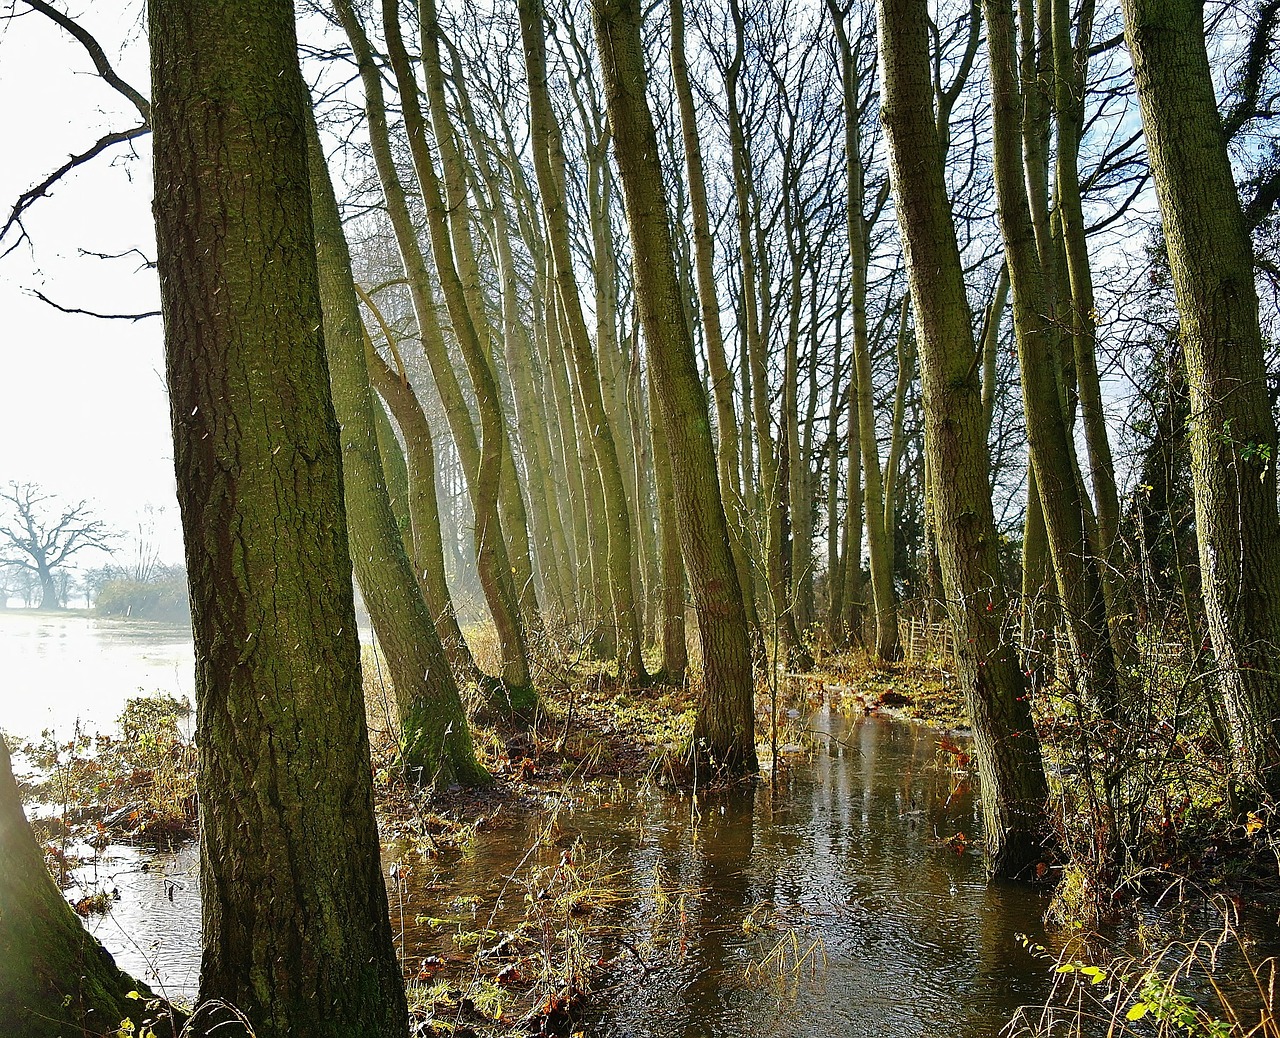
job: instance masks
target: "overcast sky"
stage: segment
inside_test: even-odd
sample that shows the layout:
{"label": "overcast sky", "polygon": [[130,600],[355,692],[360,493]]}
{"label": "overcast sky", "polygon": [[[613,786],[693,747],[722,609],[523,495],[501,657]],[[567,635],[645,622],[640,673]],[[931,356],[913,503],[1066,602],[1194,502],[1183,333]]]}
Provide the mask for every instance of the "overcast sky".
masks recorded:
{"label": "overcast sky", "polygon": [[[36,289],[63,306],[106,312],[139,312],[159,309],[155,272],[142,268],[139,255],[110,261],[81,256],[78,249],[110,254],[135,249],[154,259],[154,240],[150,212],[150,140],[144,136],[133,150],[118,146],[61,182],[48,197],[38,200],[24,221],[30,238],[0,261],[0,484],[32,481],[67,499],[90,499],[104,519],[125,530],[133,529],[144,506],[162,509],[162,551],[166,561],[180,562],[182,553],[174,485],[167,401],[163,380],[162,327],[158,318],[135,322],[63,315],[30,294]],[[0,25],[0,139],[6,142],[0,168],[0,199],[5,219],[19,195],[108,130],[135,126],[138,113],[99,80],[84,49],[45,17],[27,12]],[[120,74],[145,94],[149,94],[146,46],[141,34],[140,3],[87,3],[68,10],[96,35]],[[12,231],[2,247],[14,244]]]}

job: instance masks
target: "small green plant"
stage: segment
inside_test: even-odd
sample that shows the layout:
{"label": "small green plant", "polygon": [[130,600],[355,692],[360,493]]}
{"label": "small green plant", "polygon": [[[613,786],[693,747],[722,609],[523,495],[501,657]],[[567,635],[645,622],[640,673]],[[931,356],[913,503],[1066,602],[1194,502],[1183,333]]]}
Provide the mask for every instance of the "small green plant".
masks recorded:
{"label": "small green plant", "polygon": [[1253,960],[1245,943],[1231,926],[1225,926],[1221,931],[1190,942],[1170,942],[1142,955],[1091,954],[1096,937],[1081,932],[1056,959],[1042,946],[1023,936],[1022,943],[1033,954],[1050,962],[1055,977],[1051,993],[1041,1007],[1020,1010],[1003,1033],[1009,1038],[1092,1032],[1122,1038],[1280,1038],[1280,1023],[1275,1014],[1276,959]]}

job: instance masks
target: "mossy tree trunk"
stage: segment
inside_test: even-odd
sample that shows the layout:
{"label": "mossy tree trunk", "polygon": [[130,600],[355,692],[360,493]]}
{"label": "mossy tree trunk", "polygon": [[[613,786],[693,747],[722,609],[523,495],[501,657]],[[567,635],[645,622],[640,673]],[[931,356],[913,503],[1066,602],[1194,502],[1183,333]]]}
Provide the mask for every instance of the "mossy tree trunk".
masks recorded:
{"label": "mossy tree trunk", "polygon": [[[430,424],[418,398],[403,371],[394,369],[374,348],[372,337],[364,334],[364,356],[370,383],[391,411],[405,441],[405,451],[400,464],[404,466],[408,551],[414,573],[449,664],[461,681],[485,681],[462,634],[446,578],[437,491],[435,450]],[[356,285],[356,291],[375,316],[389,345],[394,342],[393,334],[373,300]],[[393,431],[387,430],[398,451]],[[386,456],[380,436],[379,449]]]}
{"label": "mossy tree trunk", "polygon": [[[641,655],[643,631],[639,617],[632,564],[632,525],[612,426],[605,405],[596,357],[593,353],[580,301],[571,250],[571,240],[565,198],[565,158],[561,133],[551,102],[547,80],[544,8],[540,0],[520,0],[518,6],[528,82],[533,159],[565,331],[565,341],[601,486],[601,504],[607,540],[608,589],[613,605],[619,675],[629,681],[645,679],[645,669]],[[607,300],[597,300],[598,305],[607,305]]]}
{"label": "mossy tree trunk", "polygon": [[401,732],[401,765],[415,783],[485,785],[490,777],[477,762],[466,715],[452,670],[394,521],[378,448],[373,399],[365,356],[366,331],[362,322],[341,217],[319,137],[312,119],[309,146],[313,211],[325,342],[334,409],[341,428],[343,485],[355,574],[392,677]]}
{"label": "mossy tree trunk", "polygon": [[1237,775],[1250,790],[1280,799],[1280,593],[1280,519],[1277,515],[1277,432],[1272,413],[1250,243],[1218,113],[1206,49],[1202,5],[1194,0],[1124,0],[1125,26],[1177,300],[1190,399],[1190,449],[1203,596],[1220,689],[1226,705]]}
{"label": "mossy tree trunk", "polygon": [[730,773],[753,773],[757,768],[754,738],[754,684],[746,616],[721,499],[707,398],[697,365],[677,274],[655,129],[648,102],[638,0],[603,0],[593,8],[593,22],[604,78],[608,112],[635,257],[635,291],[644,328],[650,372],[668,441],[681,543],[698,618],[704,674],[694,731],[694,751],[703,765]]}
{"label": "mossy tree trunk", "polygon": [[[473,371],[473,384],[482,427],[500,427],[499,445],[500,455],[499,508],[505,546],[527,630],[539,631],[542,623],[530,555],[528,517],[501,398],[497,390],[497,373],[492,352],[493,344],[500,339],[491,321],[472,235],[472,207],[467,186],[469,173],[447,103],[440,54],[442,36],[434,0],[418,0],[421,35],[421,60],[435,146],[441,164],[445,221],[461,295],[480,348],[478,356],[466,354],[469,371],[482,359],[488,374],[477,383]],[[457,325],[459,318],[453,314],[459,302],[450,298],[448,271],[441,275],[452,321]],[[390,17],[390,7],[384,3],[384,17]]]}
{"label": "mossy tree trunk", "polygon": [[670,452],[654,382],[651,377],[648,381],[650,428],[652,440],[654,479],[656,491],[660,553],[659,623],[661,629],[662,679],[675,685],[683,682],[688,664],[687,641],[685,625],[686,577],[681,551]]}
{"label": "mossy tree trunk", "polygon": [[[144,1001],[152,996],[148,988],[119,969],[110,954],[86,930],[53,881],[24,815],[6,741],[0,736],[0,1033],[25,1038],[54,1038],[74,1034],[113,1034],[126,1018],[139,1025],[154,1015],[146,1011]],[[130,998],[136,991],[143,999]]]}
{"label": "mossy tree trunk", "polygon": [[[477,573],[497,632],[502,665],[501,677],[506,694],[504,706],[520,710],[533,706],[525,630],[498,513],[502,430],[491,409],[482,409],[482,418],[488,421],[488,440],[483,427],[479,441],[463,391],[444,344],[432,282],[391,151],[383,89],[367,35],[349,0],[335,0],[335,9],[352,45],[365,91],[371,149],[405,271],[424,348],[452,434],[475,517],[475,553]],[[388,49],[398,79],[409,78],[402,100],[410,146],[424,195],[433,198],[436,228],[431,239],[444,251],[450,248],[440,189],[426,141],[426,125],[399,32],[398,11],[387,27]],[[457,318],[460,341],[466,337],[467,315],[455,269],[451,282],[455,305],[449,315]],[[469,350],[463,347],[474,367],[473,377],[484,381],[488,362],[477,363],[473,326]]]}
{"label": "mossy tree trunk", "polygon": [[329,395],[310,200],[306,126],[310,99],[298,69],[293,7],[284,2],[153,0],[149,8],[152,60],[156,231],[178,496],[184,533],[195,646],[203,907],[200,1000],[221,999],[245,1012],[259,1038],[366,1035],[402,1038],[407,1027],[404,984],[393,945],[379,854],[343,498],[339,432]]}
{"label": "mossy tree trunk", "polygon": [[[464,467],[475,521],[478,574],[498,632],[507,707],[518,712],[529,712],[537,703],[530,676],[527,630],[521,610],[521,580],[531,580],[527,560],[527,530],[521,505],[507,499],[507,504],[522,517],[511,523],[511,536],[525,539],[518,551],[526,555],[524,564],[513,563],[500,517],[503,484],[510,486],[512,462],[496,380],[481,329],[487,329],[487,319],[477,324],[455,255],[449,207],[427,138],[427,124],[401,32],[398,3],[384,0],[382,7],[388,55],[399,91],[411,153],[426,215],[432,257],[452,329],[469,376],[479,420],[480,438],[474,467]],[[380,92],[371,49],[362,24],[353,13],[344,14],[344,26],[358,53],[367,96]],[[334,0],[339,11],[350,7],[348,0]]]}
{"label": "mossy tree trunk", "polygon": [[[1084,129],[1086,81],[1095,4],[1088,0],[1080,5],[1076,35],[1073,41],[1070,0],[1052,0],[1053,81],[1058,132],[1055,154],[1055,182],[1065,255],[1065,272],[1070,294],[1067,316],[1072,339],[1080,410],[1096,507],[1098,555],[1105,568],[1102,577],[1113,588],[1112,625],[1126,632],[1131,628],[1131,601],[1119,570],[1121,562],[1119,497],[1098,369],[1095,296],[1080,185],[1079,156]],[[1129,635],[1115,639],[1122,660],[1128,655]]]}
{"label": "mossy tree trunk", "polygon": [[957,663],[974,732],[975,751],[981,785],[987,867],[996,876],[1024,877],[1042,854],[1047,790],[1037,735],[1031,720],[1026,684],[1014,646],[1003,631],[1007,601],[991,501],[990,470],[974,341],[954,224],[944,178],[943,150],[934,116],[929,50],[929,21],[926,0],[880,0],[878,11],[880,59],[883,72],[881,117],[885,126],[898,217],[917,320],[925,418],[925,447],[933,466],[932,486],[942,579],[957,652]]}

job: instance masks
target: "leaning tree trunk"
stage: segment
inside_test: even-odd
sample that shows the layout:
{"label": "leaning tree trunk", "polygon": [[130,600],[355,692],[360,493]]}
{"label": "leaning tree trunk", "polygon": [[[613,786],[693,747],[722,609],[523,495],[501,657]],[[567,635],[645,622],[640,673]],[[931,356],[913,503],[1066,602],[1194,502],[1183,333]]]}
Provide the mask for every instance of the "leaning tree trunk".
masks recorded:
{"label": "leaning tree trunk", "polygon": [[[404,371],[393,369],[375,348],[367,331],[364,337],[364,355],[370,383],[393,414],[406,443],[403,457],[409,558],[449,664],[462,681],[485,682],[489,678],[481,672],[462,633],[446,579],[436,477],[436,464],[433,435],[426,414]],[[394,351],[394,335],[373,300],[356,284],[355,289],[375,317],[390,348]],[[388,432],[394,444],[394,433],[387,418]]]}
{"label": "leaning tree trunk", "polygon": [[1277,433],[1272,414],[1251,249],[1218,113],[1206,50],[1201,4],[1192,0],[1124,0],[1125,24],[1178,305],[1190,396],[1190,444],[1203,599],[1218,670],[1219,688],[1226,704],[1237,776],[1249,788],[1280,799],[1280,596],[1280,520],[1277,515]]}
{"label": "leaning tree trunk", "polygon": [[678,103],[692,223],[693,252],[700,315],[717,422],[717,462],[722,494],[738,575],[750,624],[758,628],[750,557],[743,542],[745,530],[739,472],[738,425],[734,405],[735,388],[726,355],[714,268],[715,260],[703,159],[685,52],[683,0],[670,0],[672,79]]}
{"label": "leaning tree trunk", "polygon": [[312,120],[309,144],[313,214],[326,349],[334,409],[341,427],[343,486],[355,573],[379,643],[385,654],[394,686],[401,737],[401,766],[414,782],[431,785],[486,784],[491,778],[476,759],[467,718],[452,670],[396,526],[382,470],[365,349],[366,332],[362,322],[341,218],[319,137]]}
{"label": "leaning tree trunk", "polygon": [[[431,281],[390,147],[383,89],[365,31],[349,0],[335,0],[335,9],[351,42],[365,89],[371,148],[395,236],[401,254],[424,347],[459,456],[476,521],[475,542],[476,571],[498,636],[505,704],[515,709],[531,708],[535,702],[530,679],[525,631],[498,515],[498,491],[501,477],[500,418],[495,429],[493,410],[487,407],[488,439],[477,442],[475,427],[450,357],[444,349]],[[425,123],[418,101],[417,88],[409,74],[397,17],[387,24],[388,48],[398,79],[410,78],[402,98],[410,144],[425,196],[433,196],[436,230],[432,239],[448,249],[448,232],[442,225],[442,204],[430,154],[426,154]],[[461,294],[455,271],[453,296]],[[482,381],[488,365],[476,369]],[[459,320],[467,317],[464,305]]]}
{"label": "leaning tree trunk", "polygon": [[758,769],[754,738],[754,686],[747,621],[720,494],[707,399],[696,361],[677,276],[655,129],[645,93],[646,81],[638,0],[602,0],[592,10],[596,39],[604,76],[608,111],[634,253],[644,261],[634,264],[635,290],[644,326],[649,364],[668,442],[681,542],[698,618],[704,675],[695,724],[693,750],[703,764],[731,773],[749,773]]}
{"label": "leaning tree trunk", "polygon": [[6,741],[0,736],[0,1034],[29,1038],[56,1038],[72,1034],[114,1034],[127,1018],[137,1025],[134,1033],[143,1034],[145,1023],[158,1015],[145,1007],[153,995],[148,988],[119,969],[110,954],[85,929],[52,880],[24,815]]}
{"label": "leaning tree trunk", "polygon": [[[500,420],[499,447],[501,454],[499,492],[500,515],[508,557],[526,626],[530,631],[540,631],[542,621],[533,575],[529,544],[529,523],[514,458],[509,429],[496,388],[496,374],[491,349],[498,337],[491,323],[471,234],[470,201],[466,185],[467,173],[447,105],[439,48],[441,36],[434,0],[419,0],[422,64],[433,135],[442,170],[447,231],[462,295],[471,324],[479,340],[481,357],[467,357],[468,368],[482,359],[489,375],[474,386],[484,428],[485,408],[494,410]],[[440,276],[449,300],[448,271]],[[458,302],[449,302],[451,318],[456,325],[459,319],[453,314]],[[390,17],[390,7],[384,3],[384,17]]]}
{"label": "leaning tree trunk", "polygon": [[[310,99],[298,67],[293,7],[282,0],[152,0],[149,11],[152,58],[156,230],[177,485],[186,549],[195,651],[201,845],[202,933],[201,1000],[221,1000],[244,1011],[259,1038],[405,1035],[407,1024],[403,978],[394,950],[380,861],[341,478],[341,444],[329,394],[311,212],[306,133]],[[219,1034],[245,1033],[229,1023]]]}
{"label": "leaning tree trunk", "polygon": [[1037,735],[1031,719],[1026,684],[1014,647],[1004,632],[1007,604],[989,483],[990,468],[974,342],[954,225],[944,177],[943,154],[933,116],[928,33],[929,21],[926,0],[881,0],[878,13],[881,66],[883,70],[882,117],[889,147],[890,169],[920,337],[919,350],[925,418],[925,447],[933,465],[932,487],[942,579],[957,652],[957,663],[974,732],[975,750],[981,785],[987,867],[996,876],[1023,877],[1042,855],[1047,789]]}

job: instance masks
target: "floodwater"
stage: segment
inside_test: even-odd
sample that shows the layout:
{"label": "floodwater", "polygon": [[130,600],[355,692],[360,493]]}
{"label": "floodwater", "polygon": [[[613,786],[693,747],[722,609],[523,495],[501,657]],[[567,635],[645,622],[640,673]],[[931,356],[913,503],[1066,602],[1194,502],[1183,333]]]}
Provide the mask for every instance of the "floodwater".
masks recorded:
{"label": "floodwater", "polygon": [[70,738],[78,722],[87,730],[111,733],[128,698],[159,692],[194,699],[194,652],[190,627],[129,620],[107,620],[87,616],[0,609],[0,730],[25,738],[35,738],[48,728],[60,739]]}
{"label": "floodwater", "polygon": [[[590,1038],[746,1038],[750,1036],[994,1036],[1019,1006],[1042,1000],[1049,986],[1050,967],[1025,949],[1020,934],[1054,950],[1063,937],[1043,926],[1045,895],[1025,886],[987,882],[978,856],[980,809],[968,775],[952,773],[932,731],[880,717],[849,718],[824,705],[809,719],[802,752],[786,753],[776,781],[696,797],[645,783],[606,781],[574,786],[539,810],[505,807],[458,847],[426,848],[423,839],[388,842],[383,864],[407,866],[403,887],[390,887],[390,910],[399,948],[411,972],[427,955],[462,961],[477,930],[487,945],[519,926],[559,861],[570,862],[586,884],[628,895],[577,919],[584,933],[583,961],[613,961],[581,1025]],[[185,631],[72,617],[0,615],[0,728],[23,736],[76,721],[108,731],[125,700],[139,691],[191,695],[191,641]],[[198,980],[200,911],[197,850],[190,844],[170,853],[114,846],[87,858],[71,896],[102,890],[117,894],[108,913],[85,922],[125,968],[173,998],[194,998]]]}
{"label": "floodwater", "polygon": [[[718,1036],[994,1035],[1017,1007],[1044,995],[1048,967],[1025,951],[1017,934],[1045,943],[1043,896],[1024,886],[988,884],[972,847],[960,853],[947,838],[977,832],[974,795],[966,780],[941,766],[933,732],[878,717],[849,721],[824,709],[812,718],[814,752],[791,755],[776,789],[766,782],[693,800],[646,783],[597,782],[568,795],[549,812],[502,811],[463,846],[424,856],[416,843],[386,846],[383,859],[410,865],[403,891],[391,888],[392,922],[410,968],[425,955],[457,956],[462,935],[517,927],[538,881],[532,865],[571,856],[583,869],[589,861],[634,896],[591,915],[588,956],[619,959],[607,992],[591,1005],[585,1032],[592,1036]],[[123,966],[175,996],[193,996],[199,971],[199,898],[194,847],[144,856],[138,850],[110,848],[96,866],[96,880],[121,895],[109,914],[88,924]],[[782,975],[769,955],[781,941]]]}
{"label": "floodwater", "polygon": [[[604,851],[602,868],[642,895],[618,910],[618,937],[601,937],[598,953],[610,956],[631,945],[650,961],[643,965],[624,953],[616,988],[590,1008],[586,1034],[611,1038],[779,1036],[993,1035],[1020,1005],[1040,998],[1047,987],[1047,967],[1022,948],[1020,932],[1046,944],[1043,896],[1024,886],[989,884],[973,848],[959,854],[945,839],[978,831],[973,791],[940,765],[934,732],[879,717],[849,721],[827,709],[810,719],[817,753],[791,756],[776,788],[767,783],[702,798],[697,810],[691,797],[645,786],[606,784],[566,805],[554,822],[553,851],[587,861]],[[446,859],[431,880],[435,890],[416,894],[410,873],[405,914],[446,917],[435,934],[479,929],[505,930],[524,915],[526,890],[518,863],[536,843],[545,819],[526,819],[479,833],[465,853]],[[682,913],[662,907],[650,893],[657,874],[669,904],[687,891]],[[427,950],[446,953],[438,935],[422,934]],[[644,955],[653,937],[662,938],[660,951]]]}

